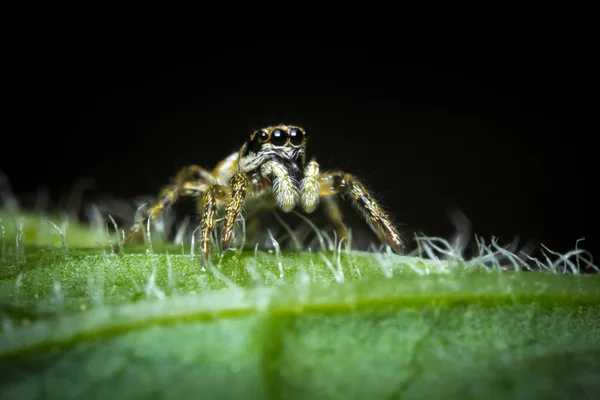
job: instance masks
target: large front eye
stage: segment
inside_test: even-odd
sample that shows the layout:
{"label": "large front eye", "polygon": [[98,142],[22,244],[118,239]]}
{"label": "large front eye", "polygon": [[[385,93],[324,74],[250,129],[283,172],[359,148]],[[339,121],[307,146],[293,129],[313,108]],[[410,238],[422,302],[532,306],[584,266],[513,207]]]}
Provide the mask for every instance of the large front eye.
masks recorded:
{"label": "large front eye", "polygon": [[304,138],[304,134],[301,130],[296,128],[292,128],[291,130],[290,128],[290,138],[291,144],[296,145],[301,145],[303,142]]}
{"label": "large front eye", "polygon": [[270,143],[271,143],[276,146],[281,146],[285,144],[287,140],[287,136],[285,132],[283,130],[279,129],[274,129],[271,135]]}

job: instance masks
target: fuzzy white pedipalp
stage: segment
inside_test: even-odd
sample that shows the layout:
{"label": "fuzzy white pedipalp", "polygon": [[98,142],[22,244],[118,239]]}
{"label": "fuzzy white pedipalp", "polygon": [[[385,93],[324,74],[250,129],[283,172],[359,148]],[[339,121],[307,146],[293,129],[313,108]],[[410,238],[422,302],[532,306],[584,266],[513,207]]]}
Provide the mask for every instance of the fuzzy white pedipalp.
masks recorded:
{"label": "fuzzy white pedipalp", "polygon": [[273,183],[273,191],[275,195],[277,203],[280,209],[285,212],[289,212],[293,210],[298,200],[297,183],[290,176],[285,168],[280,164],[274,161],[268,161],[261,166],[261,174],[266,177],[272,175],[274,176]]}
{"label": "fuzzy white pedipalp", "polygon": [[315,210],[319,202],[320,197],[319,196],[320,186],[318,178],[319,176],[319,164],[313,159],[308,164],[305,169],[305,174],[301,184],[301,200],[304,211],[310,213]]}

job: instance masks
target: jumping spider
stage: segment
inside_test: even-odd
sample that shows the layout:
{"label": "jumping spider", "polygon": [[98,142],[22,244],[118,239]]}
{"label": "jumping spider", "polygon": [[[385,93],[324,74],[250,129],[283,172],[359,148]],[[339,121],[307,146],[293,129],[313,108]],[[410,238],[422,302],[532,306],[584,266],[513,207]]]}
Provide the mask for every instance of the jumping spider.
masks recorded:
{"label": "jumping spider", "polygon": [[387,243],[395,250],[401,252],[405,246],[401,236],[388,217],[360,182],[353,176],[342,171],[321,172],[316,159],[305,163],[305,152],[308,136],[303,128],[290,125],[278,125],[264,128],[253,132],[241,149],[224,159],[211,172],[196,165],[185,167],[177,174],[173,184],[166,186],[160,193],[158,201],[138,217],[122,244],[127,244],[142,232],[144,225],[155,219],[181,196],[197,197],[203,211],[201,229],[200,244],[204,259],[208,259],[210,247],[210,235],[214,225],[217,212],[225,208],[225,214],[222,231],[222,248],[227,248],[232,240],[234,224],[244,205],[249,201],[266,204],[270,207],[277,207],[286,213],[298,206],[307,213],[312,213],[322,200],[327,215],[341,237],[345,237],[347,233],[339,208],[335,200],[335,194],[347,195],[382,241]]}

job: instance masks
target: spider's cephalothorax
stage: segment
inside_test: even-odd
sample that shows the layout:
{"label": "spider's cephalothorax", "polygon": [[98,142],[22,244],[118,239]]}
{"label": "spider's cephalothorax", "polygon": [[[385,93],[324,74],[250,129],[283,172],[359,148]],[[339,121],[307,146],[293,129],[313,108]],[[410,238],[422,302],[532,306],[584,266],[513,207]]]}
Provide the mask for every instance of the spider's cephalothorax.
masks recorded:
{"label": "spider's cephalothorax", "polygon": [[[284,125],[279,125],[260,129],[251,134],[249,139],[240,150],[239,165],[239,170],[258,181],[264,179],[268,180],[280,208],[286,212],[290,212],[301,200],[303,209],[308,212],[313,211],[318,201],[317,175],[319,166],[309,164],[305,169],[305,150],[307,138],[306,132],[300,127]],[[264,194],[264,191],[256,191],[255,195]]]}
{"label": "spider's cephalothorax", "polygon": [[223,248],[228,247],[233,235],[234,224],[247,200],[269,204],[267,198],[274,198],[276,207],[287,213],[298,207],[306,213],[312,213],[322,200],[327,215],[336,228],[338,235],[345,238],[347,234],[339,208],[335,199],[336,195],[346,195],[381,239],[397,251],[403,251],[404,245],[401,236],[387,216],[361,183],[353,176],[344,172],[320,172],[319,164],[314,159],[305,164],[305,151],[308,138],[303,128],[289,125],[277,125],[254,131],[239,151],[232,154],[219,163],[212,172],[197,166],[190,166],[182,169],[176,177],[173,184],[166,187],[160,194],[158,202],[148,209],[134,224],[123,243],[128,243],[141,232],[144,224],[155,219],[180,196],[193,196],[198,198],[202,206],[201,248],[204,258],[208,258],[210,247],[210,234],[214,226],[216,214],[224,210],[222,241]]}

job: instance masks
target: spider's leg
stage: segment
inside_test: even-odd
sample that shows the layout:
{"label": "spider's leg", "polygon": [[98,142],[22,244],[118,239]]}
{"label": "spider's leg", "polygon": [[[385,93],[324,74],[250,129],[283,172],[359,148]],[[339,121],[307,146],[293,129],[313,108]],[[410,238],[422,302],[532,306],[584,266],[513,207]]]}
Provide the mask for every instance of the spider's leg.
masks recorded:
{"label": "spider's leg", "polygon": [[220,162],[217,165],[212,171],[212,175],[219,176],[224,173],[230,173],[236,171],[238,166],[239,158],[240,157],[239,152],[236,152],[231,154]]}
{"label": "spider's leg", "polygon": [[285,167],[276,161],[266,161],[261,168],[261,173],[263,177],[272,176],[273,180],[272,186],[274,194],[275,194],[278,206],[283,212],[291,212],[297,203],[298,195],[294,179],[289,174]]}
{"label": "spider's leg", "polygon": [[[185,181],[181,178],[179,184],[174,184],[166,186],[159,194],[159,200],[150,207],[142,212],[138,217],[123,240],[123,246],[131,242],[140,234],[147,223],[155,220],[171,205],[181,196],[201,196],[205,185],[203,181]],[[114,247],[115,252],[119,252],[121,244],[117,243]]]}
{"label": "spider's leg", "polygon": [[181,169],[176,176],[174,180],[174,185],[180,186],[184,184],[189,181],[205,180],[211,183],[215,183],[215,176],[205,169],[197,165],[191,165]]}
{"label": "spider's leg", "polygon": [[223,228],[222,241],[222,246],[224,249],[228,247],[233,236],[233,228],[236,220],[241,211],[242,206],[246,197],[248,188],[248,179],[244,173],[238,172],[230,179],[230,187],[232,192],[227,206]]}
{"label": "spider's leg", "polygon": [[201,235],[200,242],[202,254],[204,259],[207,260],[210,252],[210,234],[214,226],[216,210],[217,208],[217,197],[223,197],[226,190],[225,186],[217,185],[212,185],[205,192],[203,200],[203,212],[201,228]]}
{"label": "spider's leg", "polygon": [[400,234],[388,217],[361,183],[352,175],[339,171],[320,174],[320,184],[321,188],[320,192],[321,196],[329,196],[335,194],[348,194],[353,203],[362,213],[367,222],[379,236],[383,238],[394,250],[401,252],[404,248],[404,243]]}
{"label": "spider's leg", "polygon": [[320,188],[319,179],[319,165],[313,158],[306,166],[304,172],[304,177],[301,183],[301,203],[305,212],[310,213],[315,210],[319,202],[319,192]]}
{"label": "spider's leg", "polygon": [[210,248],[210,233],[214,225],[215,213],[218,201],[221,204],[228,200],[225,214],[225,218],[223,228],[222,243],[223,249],[228,246],[233,236],[233,228],[238,215],[248,194],[259,196],[270,188],[270,182],[265,178],[257,174],[249,178],[242,172],[234,174],[229,183],[229,186],[221,185],[214,185],[207,190],[203,203],[203,215],[201,245],[203,256],[207,260]]}
{"label": "spider's leg", "polygon": [[[215,178],[210,172],[197,165],[193,165],[182,168],[174,178],[174,183],[163,188],[160,193],[158,201],[138,217],[124,239],[123,246],[134,240],[142,231],[144,226],[150,221],[151,222],[158,218],[161,214],[181,196],[202,196],[202,189],[205,181],[213,182]],[[115,252],[120,251],[119,242],[114,247]]]}
{"label": "spider's leg", "polygon": [[265,197],[271,190],[272,186],[271,182],[260,174],[260,172],[256,172],[248,175],[248,184],[246,198],[243,206],[244,210],[245,230],[245,239],[244,243],[247,247],[251,242],[253,246],[259,241],[260,233],[265,231],[264,226],[266,212],[277,207],[276,202],[271,202],[270,197],[266,200]]}
{"label": "spider's leg", "polygon": [[323,203],[327,217],[334,226],[335,231],[339,240],[345,238],[349,242],[351,239],[348,231],[346,226],[343,221],[342,214],[340,210],[339,206],[336,200],[333,196],[327,196],[323,198]]}

